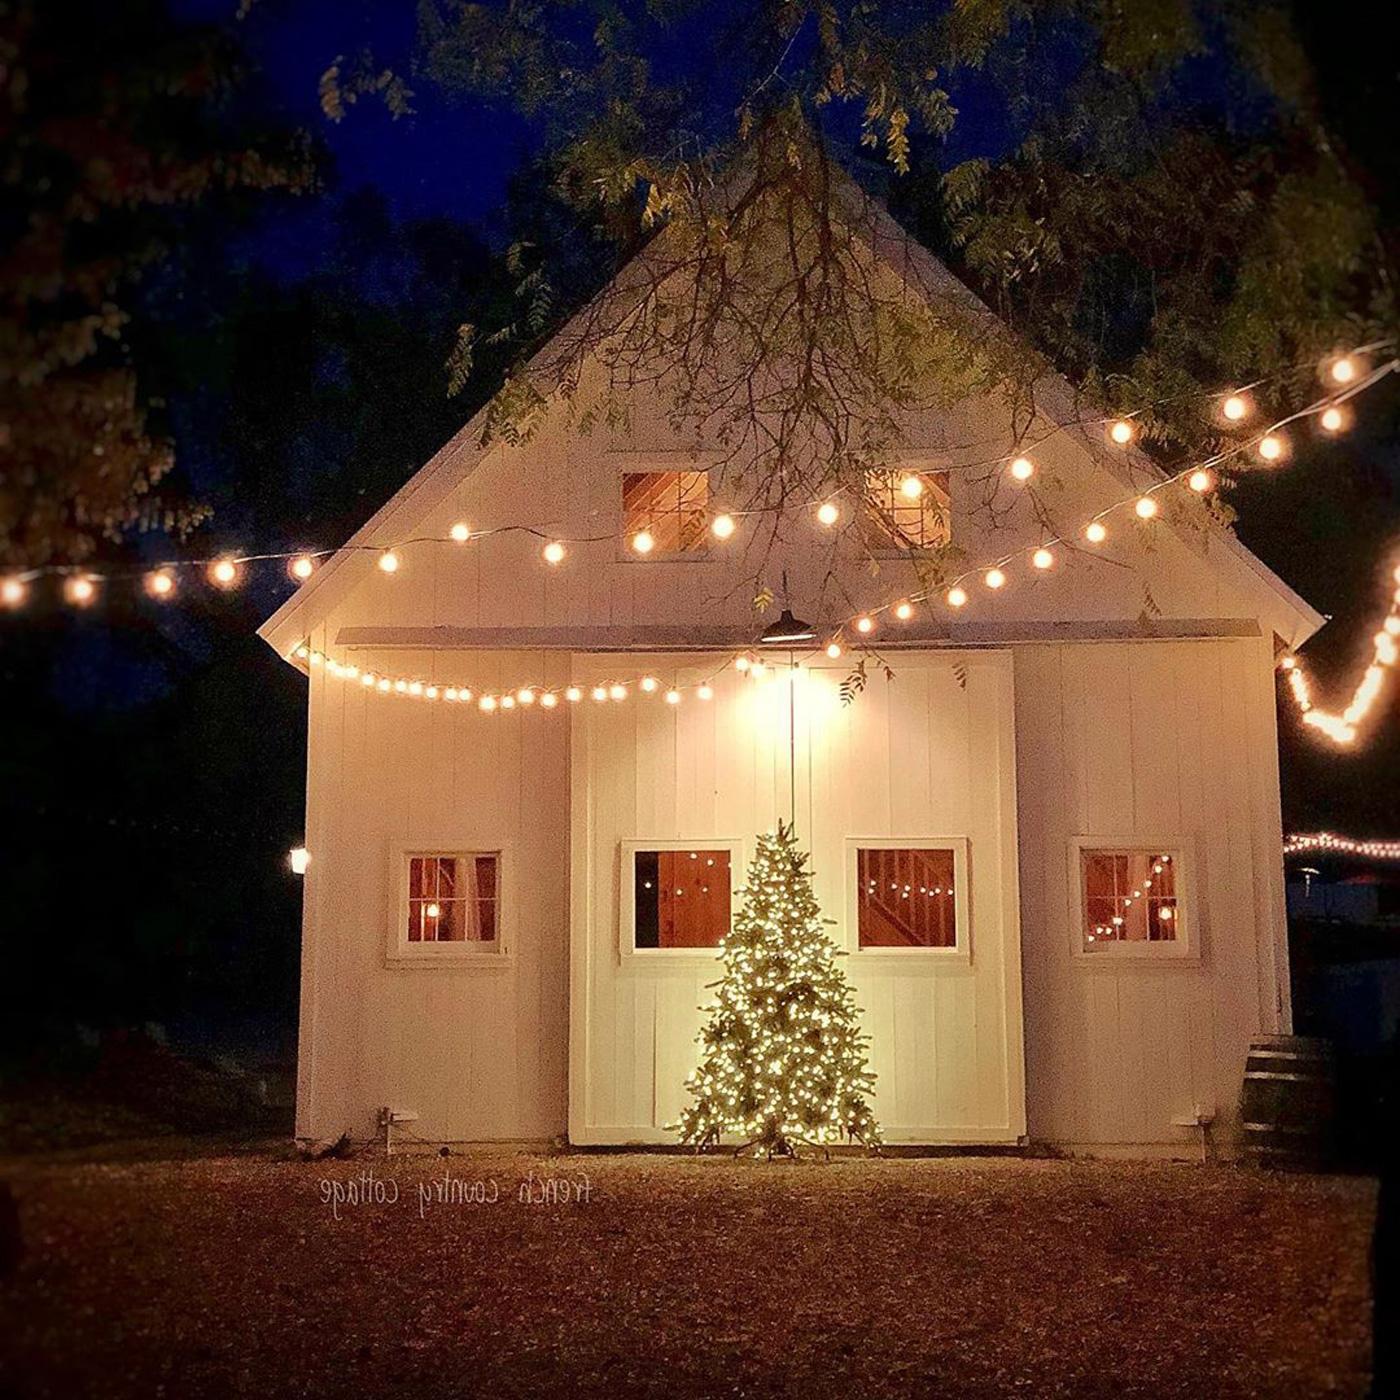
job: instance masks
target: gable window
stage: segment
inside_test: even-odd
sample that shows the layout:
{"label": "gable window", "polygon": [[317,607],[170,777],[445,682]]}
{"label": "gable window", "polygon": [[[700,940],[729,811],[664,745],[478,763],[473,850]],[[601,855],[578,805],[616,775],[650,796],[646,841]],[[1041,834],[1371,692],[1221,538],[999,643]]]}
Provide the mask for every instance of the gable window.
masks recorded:
{"label": "gable window", "polygon": [[1181,851],[1158,845],[1130,847],[1083,843],[1078,850],[1080,895],[1079,928],[1080,950],[1085,953],[1106,952],[1116,949],[1178,951],[1184,948]]}
{"label": "gable window", "polygon": [[966,961],[969,957],[968,920],[967,843],[964,837],[936,838],[851,838],[848,842],[848,920],[853,929],[853,945],[859,952],[908,954],[925,953]]}
{"label": "gable window", "polygon": [[703,549],[706,543],[708,504],[708,474],[705,470],[626,472],[622,478],[623,537],[629,538],[643,530],[650,532],[654,542],[653,555],[694,553]]}
{"label": "gable window", "polygon": [[[902,549],[931,549],[951,542],[951,505],[949,472],[945,471],[926,471],[896,468],[869,471],[866,479],[867,509],[874,531],[882,547]],[[917,483],[917,491],[911,493],[910,483]]]}
{"label": "gable window", "polygon": [[690,845],[681,840],[629,841],[621,843],[621,949],[624,957],[643,957],[674,952],[714,953],[729,932],[733,910],[733,873],[740,863],[740,842],[712,839]]}
{"label": "gable window", "polygon": [[497,851],[452,852],[410,852],[404,858],[403,902],[400,908],[398,945],[401,952],[430,954],[439,949],[456,948],[462,951],[495,952],[500,946],[501,853]]}

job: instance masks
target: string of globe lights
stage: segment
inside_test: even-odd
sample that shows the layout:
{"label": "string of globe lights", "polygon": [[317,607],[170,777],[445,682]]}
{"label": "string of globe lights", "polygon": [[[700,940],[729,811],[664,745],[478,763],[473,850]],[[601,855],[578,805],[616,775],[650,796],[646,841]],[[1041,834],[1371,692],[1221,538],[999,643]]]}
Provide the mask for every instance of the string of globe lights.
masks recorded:
{"label": "string of globe lights", "polygon": [[[1163,496],[1182,485],[1199,498],[1215,489],[1220,466],[1252,450],[1264,465],[1275,465],[1288,456],[1287,426],[1311,418],[1326,437],[1341,434],[1352,425],[1351,400],[1400,367],[1394,358],[1372,365],[1367,357],[1391,345],[1378,341],[1331,359],[1321,370],[1329,393],[1201,462],[1193,464],[1103,508],[1081,523],[1078,535],[1055,535],[965,570],[933,589],[907,594],[849,617],[830,630],[824,650],[829,659],[840,658],[848,631],[866,640],[887,614],[903,624],[913,620],[916,605],[941,599],[956,612],[972,601],[967,585],[977,578],[993,593],[1009,584],[1008,567],[1021,558],[1041,574],[1055,566],[1057,546],[1102,545],[1109,536],[1107,521],[1129,510],[1143,523],[1158,517]],[[569,545],[617,540],[616,533],[558,539],[537,526],[507,525],[478,529],[458,521],[444,537],[420,536],[389,546],[355,545],[317,551],[275,552],[176,561],[145,570],[98,574],[70,565],[48,565],[0,579],[0,606],[18,610],[28,599],[30,583],[45,575],[60,575],[65,599],[76,608],[93,604],[104,581],[139,577],[149,598],[166,602],[175,596],[177,570],[203,570],[212,586],[225,591],[238,587],[249,564],[281,560],[296,583],[309,581],[323,557],[349,551],[374,552],[381,573],[398,574],[404,549],[411,545],[451,543],[458,546],[500,534],[523,531],[543,540],[542,559],[553,568],[565,563]],[[1354,742],[1359,724],[1381,695],[1386,671],[1400,659],[1400,590],[1397,586],[1389,611],[1373,640],[1373,657],[1346,708],[1339,716],[1316,707],[1298,658],[1290,653],[1279,661],[1305,722],[1340,745]],[[486,714],[539,704],[543,710],[584,698],[580,688],[551,689],[531,684],[506,693],[475,696],[468,686],[435,684],[412,676],[386,676],[331,657],[305,643],[294,649],[293,658],[381,693],[460,703],[474,699]],[[652,675],[616,681],[589,690],[593,699],[625,700],[632,686],[677,705],[689,689],[703,700],[713,696],[713,681],[728,664],[694,687],[665,686]],[[1139,435],[1136,420],[1140,413],[1058,425],[1040,441],[1073,426],[1102,425],[1109,443],[1126,450]],[[1241,425],[1256,412],[1249,392],[1263,380],[1228,393],[1211,395],[1225,424]],[[709,521],[709,533],[722,542],[734,536],[740,519],[776,508],[720,511]],[[1013,457],[1000,456],[1012,480],[1023,487],[1037,475],[1030,445]],[[818,525],[831,529],[842,519],[839,490],[815,506]],[[641,558],[652,554],[658,541],[646,525],[625,535],[627,546]],[[917,503],[926,488],[919,473],[902,476],[897,488],[908,503]],[[746,651],[731,658],[734,666],[759,678],[768,668]]]}
{"label": "string of globe lights", "polygon": [[1400,861],[1400,840],[1386,839],[1354,839],[1327,832],[1291,834],[1284,841],[1284,856],[1309,854],[1350,856],[1365,859]]}
{"label": "string of globe lights", "polygon": [[[303,642],[292,653],[293,658],[385,694],[475,704],[487,714],[534,706],[552,710],[564,702],[626,700],[634,688],[645,694],[659,694],[668,704],[679,704],[690,691],[703,701],[714,697],[713,681],[731,665],[758,680],[771,668],[750,650],[737,653],[696,686],[665,685],[654,675],[624,678],[588,687],[551,688],[533,683],[501,693],[475,695],[469,686],[436,684],[415,676],[390,676],[342,662]],[[1358,351],[1334,361],[1327,372],[1337,390],[1272,425],[1259,434],[1095,512],[1082,526],[1078,536],[1092,546],[1108,539],[1107,520],[1130,509],[1138,521],[1152,521],[1160,512],[1159,496],[1182,484],[1199,498],[1215,488],[1217,468],[1233,456],[1253,448],[1264,462],[1275,462],[1287,452],[1279,437],[1284,426],[1312,417],[1327,435],[1344,431],[1351,421],[1346,402],[1400,366],[1395,360],[1366,370],[1357,365]],[[914,620],[916,605],[941,599],[954,612],[966,608],[972,598],[967,585],[980,576],[984,587],[997,592],[1009,583],[1008,568],[1019,558],[1041,573],[1056,565],[1054,547],[1072,542],[1069,534],[1049,538],[971,567],[934,589],[907,594],[850,616],[829,631],[830,639],[822,650],[829,659],[840,659],[848,631],[864,643],[888,616],[903,624]],[[1374,641],[1374,656],[1345,711],[1338,716],[1314,706],[1298,657],[1289,653],[1279,663],[1305,721],[1338,744],[1353,743],[1360,723],[1381,695],[1385,672],[1400,659],[1400,585]],[[1137,436],[1131,418],[1106,419],[1109,440],[1124,448]],[[1223,398],[1221,416],[1238,423],[1253,411],[1240,390]],[[1026,456],[1016,456],[1007,467],[1013,479],[1023,484],[1035,475],[1035,464]],[[817,523],[830,528],[840,521],[840,509],[830,497],[817,507]],[[720,540],[731,537],[734,516],[720,513],[711,521],[711,530]],[[543,553],[547,563],[560,564],[565,556],[563,541],[549,540]],[[399,570],[397,550],[380,551],[380,568],[391,575]],[[919,487],[903,494],[916,501],[923,490],[918,476],[904,478]],[[647,539],[637,553],[650,553],[655,541]],[[806,641],[816,634],[768,639]],[[464,540],[470,536],[466,526],[456,527]]]}

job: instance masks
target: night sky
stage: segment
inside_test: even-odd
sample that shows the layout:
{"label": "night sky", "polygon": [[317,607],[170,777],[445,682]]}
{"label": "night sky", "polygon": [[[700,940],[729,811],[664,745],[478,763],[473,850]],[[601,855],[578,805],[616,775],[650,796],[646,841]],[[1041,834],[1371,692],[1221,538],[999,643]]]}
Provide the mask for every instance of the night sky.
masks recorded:
{"label": "night sky", "polygon": [[[448,400],[442,367],[455,327],[498,278],[511,179],[538,149],[538,136],[520,116],[482,102],[447,101],[425,81],[413,81],[415,113],[397,120],[367,99],[335,125],[320,114],[316,82],[333,58],[371,48],[382,64],[410,70],[416,7],[393,0],[259,0],[237,30],[257,70],[243,101],[262,118],[309,129],[322,148],[323,187],[313,196],[274,198],[253,219],[229,229],[194,229],[181,265],[151,287],[152,361],[164,377],[183,478],[217,513],[193,548],[334,546],[371,512],[473,411],[476,399]],[[251,635],[286,590],[275,574],[230,598],[205,598],[158,618],[113,596],[101,617],[75,621],[54,610],[7,629],[0,652],[16,743],[0,814],[19,835],[5,847],[15,926],[43,925],[60,849],[102,894],[81,888],[70,955],[82,971],[34,1011],[54,1022],[127,1018],[238,1026],[229,1036],[282,1047],[293,1027],[300,891],[281,858],[301,834],[305,683]],[[1306,448],[1286,470],[1238,492],[1241,538],[1316,607],[1335,617],[1306,651],[1322,704],[1333,705],[1358,679],[1400,550],[1400,393],[1391,385],[1365,397],[1357,430],[1342,443]],[[1281,706],[1285,828],[1400,836],[1400,711],[1393,701],[1354,751],[1324,748]],[[1380,54],[1345,52],[1328,28],[1301,12],[1338,126],[1368,170],[1377,204],[1395,218],[1396,158],[1375,115],[1395,83]],[[950,160],[1001,150],[1015,136],[988,91],[969,79],[954,93],[961,113]],[[174,0],[177,19],[228,24],[234,0]],[[34,951],[21,952],[12,985],[51,987],[55,981]],[[274,367],[260,350],[271,335],[285,350]],[[1198,91],[1210,101],[1214,75],[1202,70]],[[1253,119],[1246,99],[1234,119]]]}

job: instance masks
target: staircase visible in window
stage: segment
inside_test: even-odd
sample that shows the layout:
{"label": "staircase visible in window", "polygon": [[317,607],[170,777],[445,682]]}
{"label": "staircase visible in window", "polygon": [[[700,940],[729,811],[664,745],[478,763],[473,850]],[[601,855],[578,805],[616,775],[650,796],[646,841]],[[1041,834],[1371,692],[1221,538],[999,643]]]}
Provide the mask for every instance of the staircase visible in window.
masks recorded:
{"label": "staircase visible in window", "polygon": [[630,538],[642,531],[650,532],[653,542],[651,557],[699,552],[705,547],[707,538],[708,474],[705,470],[626,472],[622,478],[622,527],[624,538]]}
{"label": "staircase visible in window", "polygon": [[888,470],[872,470],[866,477],[866,511],[877,549],[932,549],[948,544],[952,538],[950,483],[948,471],[926,471],[897,468]]}

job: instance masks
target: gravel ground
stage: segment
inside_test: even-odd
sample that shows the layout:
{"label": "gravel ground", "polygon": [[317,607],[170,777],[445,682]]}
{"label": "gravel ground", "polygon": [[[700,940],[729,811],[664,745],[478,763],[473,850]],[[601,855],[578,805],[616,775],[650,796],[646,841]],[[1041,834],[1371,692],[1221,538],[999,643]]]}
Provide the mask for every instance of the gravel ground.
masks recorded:
{"label": "gravel ground", "polygon": [[0,1284],[0,1396],[402,1396],[406,1397],[869,1396],[1299,1397],[1364,1395],[1368,1361],[1366,1251],[1375,1195],[1369,1181],[1269,1176],[1235,1168],[957,1158],[777,1164],[662,1156],[539,1156],[505,1151],[305,1164],[263,1155],[171,1158],[160,1160],[13,1159],[0,1165],[19,1201],[28,1253],[15,1276]]}

